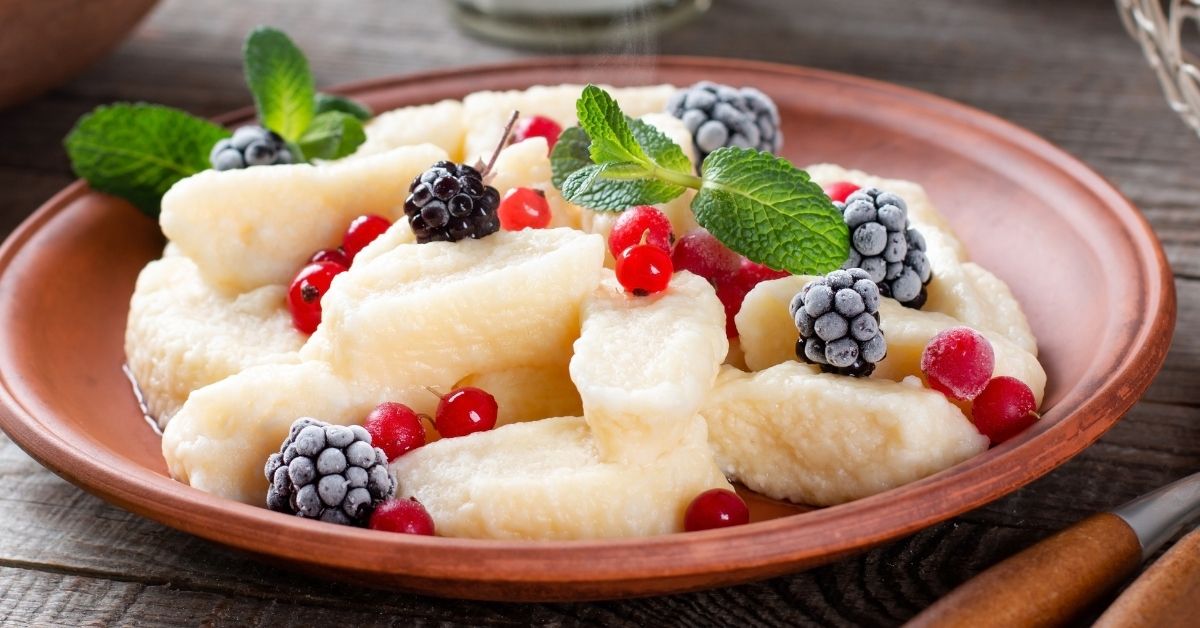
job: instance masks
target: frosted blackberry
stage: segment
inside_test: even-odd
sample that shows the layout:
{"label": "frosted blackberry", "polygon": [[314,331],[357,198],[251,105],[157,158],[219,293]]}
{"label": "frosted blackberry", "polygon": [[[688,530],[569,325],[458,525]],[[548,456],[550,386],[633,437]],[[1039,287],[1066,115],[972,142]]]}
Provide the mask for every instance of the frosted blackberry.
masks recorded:
{"label": "frosted blackberry", "polygon": [[748,148],[777,153],[782,145],[779,112],[774,102],[759,90],[747,87],[739,89],[706,81],[702,81],[674,93],[667,102],[666,111],[682,121],[692,134],[700,160],[719,148],[729,146]]}
{"label": "frosted blackberry", "polygon": [[238,128],[231,137],[220,140],[214,145],[210,153],[210,162],[213,168],[220,171],[245,168],[251,166],[288,164],[293,163],[294,158],[285,141],[277,134],[263,127],[250,125]]}
{"label": "frosted blackberry", "polygon": [[808,283],[793,299],[790,305],[790,311],[800,335],[796,347],[797,357],[807,363],[819,365],[824,372],[867,378],[874,370],[876,364],[886,356],[887,347],[879,322],[880,291],[864,269],[853,268],[845,270],[836,270],[821,278]]}
{"label": "frosted blackberry", "polygon": [[416,178],[410,186],[410,193],[404,205],[404,209],[419,243],[439,241],[456,241],[468,238],[480,239],[499,230],[500,222],[497,212],[500,200],[498,190],[484,183],[482,174],[476,168],[447,161],[439,161]]}
{"label": "frosted blackberry", "polygon": [[395,485],[387,466],[387,458],[383,450],[372,446],[370,435],[364,427],[332,425],[309,418],[301,418],[294,422],[279,451],[268,458],[264,471],[268,481],[267,506],[271,510],[343,525],[366,526],[375,507],[393,494]]}
{"label": "frosted blackberry", "polygon": [[891,297],[910,308],[920,309],[927,300],[926,286],[932,278],[931,266],[925,252],[926,245],[923,236],[909,224],[906,202],[895,194],[874,188],[861,188],[848,196],[844,202],[834,202],[835,206],[840,210],[850,231],[851,248],[849,257],[843,266],[844,269],[859,268],[867,272],[871,280],[876,283],[882,296]]}

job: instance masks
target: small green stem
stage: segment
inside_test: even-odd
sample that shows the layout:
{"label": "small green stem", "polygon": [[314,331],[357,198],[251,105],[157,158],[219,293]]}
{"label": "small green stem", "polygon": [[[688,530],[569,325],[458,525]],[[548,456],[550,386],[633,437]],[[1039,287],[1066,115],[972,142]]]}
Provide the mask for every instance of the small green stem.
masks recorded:
{"label": "small green stem", "polygon": [[697,190],[701,188],[703,181],[700,177],[670,170],[654,165],[651,171],[651,176],[666,182],[685,187]]}

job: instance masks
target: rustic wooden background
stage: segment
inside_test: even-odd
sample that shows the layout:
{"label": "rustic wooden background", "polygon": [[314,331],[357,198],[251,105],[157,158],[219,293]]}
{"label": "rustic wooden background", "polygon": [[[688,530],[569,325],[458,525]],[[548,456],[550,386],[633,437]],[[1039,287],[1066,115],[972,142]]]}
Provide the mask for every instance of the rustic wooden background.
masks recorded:
{"label": "rustic wooden background", "polygon": [[[1005,499],[881,549],[806,573],[738,587],[669,597],[607,603],[518,605],[452,601],[367,590],[296,576],[109,506],[43,469],[0,435],[0,618],[10,625],[159,624],[269,625],[462,623],[564,625],[893,625],[901,622],[980,569],[1083,517],[1200,468],[1200,268],[1200,141],[1169,111],[1135,45],[1123,32],[1111,2],[1101,0],[884,1],[716,0],[713,10],[700,20],[649,43],[614,43],[601,52],[697,54],[755,58],[821,67],[887,80],[947,96],[1013,120],[1081,157],[1123,189],[1157,227],[1176,272],[1180,310],[1177,336],[1163,372],[1142,402],[1101,441],[1052,474]],[[6,234],[72,177],[59,143],[76,118],[97,104],[118,100],[153,100],[208,116],[249,103],[240,71],[240,40],[252,26],[267,22],[287,29],[308,53],[320,84],[517,57],[528,54],[474,40],[455,29],[443,3],[388,0],[337,2],[310,0],[171,0],[164,3],[115,54],[70,84],[26,105],[0,113],[0,235]]]}

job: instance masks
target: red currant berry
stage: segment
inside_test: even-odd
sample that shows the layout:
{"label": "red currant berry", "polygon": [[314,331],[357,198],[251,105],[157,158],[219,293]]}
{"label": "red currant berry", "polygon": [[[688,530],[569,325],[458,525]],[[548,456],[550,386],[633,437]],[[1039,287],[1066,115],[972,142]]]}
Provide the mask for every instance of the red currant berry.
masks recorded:
{"label": "red currant berry", "polygon": [[753,285],[749,285],[732,277],[728,277],[716,284],[716,295],[724,307],[725,312],[727,337],[731,339],[739,336],[735,320],[736,315],[740,310],[746,296]]}
{"label": "red currant berry", "polygon": [[954,399],[963,400],[973,400],[988,383],[994,368],[994,353],[990,342],[978,332],[966,327],[957,327],[944,330],[931,339],[922,353],[920,367],[930,387]]}
{"label": "red currant berry", "polygon": [[677,241],[672,252],[672,260],[675,270],[680,271],[685,270],[702,277],[714,284],[739,270],[741,263],[741,257],[726,247],[706,230],[698,229],[686,234]]}
{"label": "red currant berry", "polygon": [[422,446],[427,442],[424,426],[418,414],[406,405],[393,402],[381,403],[366,416],[363,426],[371,435],[373,444],[385,452],[389,461],[393,461],[409,451]]}
{"label": "red currant berry", "polygon": [[518,187],[511,189],[505,194],[498,207],[497,212],[502,228],[511,231],[517,231],[528,228],[538,229],[547,227],[551,220],[551,211],[544,192],[533,188]]}
{"label": "red currant berry", "polygon": [[294,326],[303,333],[311,334],[316,330],[322,319],[321,299],[328,290],[335,276],[347,270],[345,266],[331,262],[320,262],[306,265],[296,276],[290,286],[288,294],[288,306],[293,319]]}
{"label": "red currant berry", "polygon": [[413,498],[408,499],[392,499],[384,502],[377,506],[370,518],[368,523],[369,529],[409,534],[433,536],[435,532],[434,522],[422,504]]}
{"label": "red currant berry", "polygon": [[391,227],[391,222],[384,217],[372,214],[360,216],[351,222],[344,236],[342,249],[351,262],[359,252]]}
{"label": "red currant berry", "polygon": [[1037,421],[1035,398],[1031,390],[1024,382],[1010,376],[1000,376],[990,380],[972,404],[972,420],[978,430],[990,439],[993,445],[1000,444],[1019,433]]}
{"label": "red currant berry", "polygon": [[637,296],[644,296],[664,291],[667,287],[673,273],[673,265],[667,252],[657,246],[649,244],[638,244],[625,249],[617,256],[615,268],[616,278],[625,290]]}
{"label": "red currant berry", "polygon": [[641,205],[633,207],[621,213],[615,222],[609,235],[609,246],[614,258],[629,247],[642,243],[650,244],[660,248],[669,254],[674,240],[672,226],[668,218],[659,210],[652,206]]}
{"label": "red currant berry", "polygon": [[532,137],[545,137],[549,149],[553,149],[562,131],[562,127],[552,119],[536,115],[518,120],[515,125],[512,134],[512,141],[516,143]]}
{"label": "red currant berry", "polygon": [[791,275],[787,271],[775,270],[767,266],[753,262],[743,257],[738,274],[740,281],[747,283],[752,287],[764,281],[783,278]]}
{"label": "red currant berry", "polygon": [[844,181],[840,181],[831,184],[825,187],[824,191],[831,200],[838,202],[844,202],[847,197],[852,194],[860,188],[860,186]]}
{"label": "red currant berry", "polygon": [[334,248],[324,249],[315,253],[309,260],[309,263],[329,262],[338,264],[343,266],[349,268],[351,264],[351,260],[340,247]]}
{"label": "red currant berry", "polygon": [[436,412],[435,426],[441,437],[457,437],[488,430],[494,428],[497,420],[498,406],[494,397],[482,389],[471,387],[462,387],[454,390],[440,399]]}
{"label": "red currant berry", "polygon": [[697,496],[689,505],[685,514],[684,530],[689,532],[728,527],[749,523],[749,510],[746,504],[735,492],[725,489],[710,489]]}

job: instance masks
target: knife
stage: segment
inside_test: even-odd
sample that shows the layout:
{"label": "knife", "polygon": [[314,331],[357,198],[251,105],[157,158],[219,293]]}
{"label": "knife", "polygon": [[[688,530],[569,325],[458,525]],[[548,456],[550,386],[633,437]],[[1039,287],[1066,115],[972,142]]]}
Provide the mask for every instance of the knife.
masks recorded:
{"label": "knife", "polygon": [[[908,622],[909,627],[943,626],[981,628],[993,626],[1058,626],[1066,623],[1102,595],[1122,582],[1189,522],[1200,515],[1200,472],[1140,497],[1109,512],[1098,513],[1042,541],[992,567],[964,583]],[[1174,615],[1200,623],[1200,534],[1192,533],[1144,575],[1148,584],[1134,583],[1102,619],[1110,625],[1160,625]],[[1140,617],[1157,611],[1163,615]]]}

